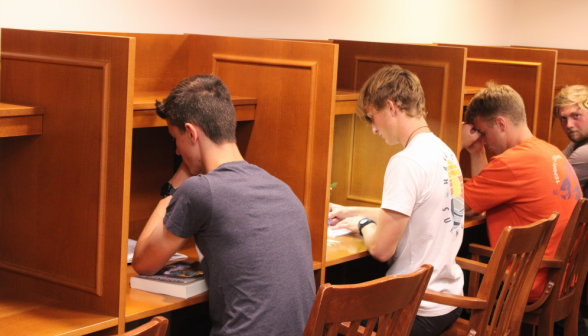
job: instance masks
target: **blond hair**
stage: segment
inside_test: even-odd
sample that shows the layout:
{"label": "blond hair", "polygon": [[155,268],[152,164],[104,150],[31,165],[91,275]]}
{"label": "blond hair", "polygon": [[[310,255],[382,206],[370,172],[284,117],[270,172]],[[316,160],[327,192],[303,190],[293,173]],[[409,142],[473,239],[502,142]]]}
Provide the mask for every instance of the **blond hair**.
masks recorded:
{"label": "blond hair", "polygon": [[486,83],[487,88],[480,90],[472,99],[468,105],[465,114],[465,119],[467,123],[473,124],[474,119],[478,117],[482,118],[489,125],[493,123],[498,116],[506,116],[516,126],[526,123],[526,117],[524,103],[520,95],[511,87],[507,85],[498,85],[491,81]]}
{"label": "blond hair", "polygon": [[565,107],[575,105],[577,104],[581,109],[588,110],[588,86],[582,85],[572,85],[570,86],[565,86],[556,96],[554,100],[553,115],[556,119],[560,117],[560,110]]}
{"label": "blond hair", "polygon": [[362,119],[366,120],[367,107],[371,105],[378,111],[385,107],[388,99],[395,103],[404,113],[411,117],[426,117],[424,92],[417,76],[413,73],[396,65],[380,69],[367,80],[360,91],[356,109],[358,114]]}

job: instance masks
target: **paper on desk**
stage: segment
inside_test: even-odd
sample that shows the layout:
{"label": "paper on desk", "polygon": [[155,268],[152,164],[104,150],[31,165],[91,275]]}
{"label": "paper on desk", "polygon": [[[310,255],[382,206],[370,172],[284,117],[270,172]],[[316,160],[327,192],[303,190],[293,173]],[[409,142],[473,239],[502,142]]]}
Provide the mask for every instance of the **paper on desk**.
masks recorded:
{"label": "paper on desk", "polygon": [[[127,263],[131,263],[133,258],[134,252],[137,242],[137,241],[132,239],[128,239],[128,248]],[[170,261],[180,260],[187,259],[187,256],[182,254],[176,253],[170,259]]]}
{"label": "paper on desk", "polygon": [[347,235],[352,233],[352,231],[345,229],[332,229],[329,227],[328,229],[327,236],[332,238],[342,236]]}

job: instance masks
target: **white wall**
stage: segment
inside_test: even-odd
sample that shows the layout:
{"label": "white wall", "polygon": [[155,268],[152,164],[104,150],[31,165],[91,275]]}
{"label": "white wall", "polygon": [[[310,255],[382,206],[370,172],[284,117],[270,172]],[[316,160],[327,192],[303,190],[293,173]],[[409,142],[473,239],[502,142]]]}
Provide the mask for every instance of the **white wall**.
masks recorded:
{"label": "white wall", "polygon": [[[588,9],[588,0],[473,0],[261,0],[51,0],[0,0],[0,27],[31,29],[168,33],[192,33],[252,37],[323,39],[329,38],[389,42],[422,43],[442,42],[447,43],[493,45],[509,45],[514,44],[588,49],[585,25]],[[564,29],[576,29],[574,33],[562,37]]]}
{"label": "white wall", "polygon": [[[510,42],[508,33],[512,27],[513,7],[512,0],[367,0],[363,1],[349,0],[197,0],[75,0],[19,0],[0,0],[0,26],[12,28],[62,30],[173,33],[193,33],[253,37],[320,39],[330,38],[396,42],[427,43],[437,42],[491,44],[506,44]],[[475,16],[470,13],[484,13]]]}
{"label": "white wall", "polygon": [[558,48],[577,49],[588,49],[588,1],[584,0],[518,0],[519,11],[517,11],[515,31],[516,35],[513,40],[513,44],[518,45]]}

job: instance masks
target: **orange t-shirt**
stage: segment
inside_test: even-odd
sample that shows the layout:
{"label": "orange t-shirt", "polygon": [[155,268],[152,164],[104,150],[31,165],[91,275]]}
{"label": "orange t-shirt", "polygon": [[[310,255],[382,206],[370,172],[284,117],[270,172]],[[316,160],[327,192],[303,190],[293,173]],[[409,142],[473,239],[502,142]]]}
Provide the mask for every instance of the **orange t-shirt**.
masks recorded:
{"label": "orange t-shirt", "polygon": [[[554,211],[558,211],[560,215],[546,250],[545,257],[554,257],[559,241],[578,199],[582,197],[581,189],[574,170],[560,150],[542,140],[533,137],[523,141],[518,145],[492,158],[486,168],[477,176],[465,183],[465,203],[478,213],[486,211],[488,235],[491,246],[495,247],[499,237],[506,226],[523,226],[548,217]],[[539,299],[546,284],[547,269],[541,268],[538,273],[528,301],[535,301]]]}

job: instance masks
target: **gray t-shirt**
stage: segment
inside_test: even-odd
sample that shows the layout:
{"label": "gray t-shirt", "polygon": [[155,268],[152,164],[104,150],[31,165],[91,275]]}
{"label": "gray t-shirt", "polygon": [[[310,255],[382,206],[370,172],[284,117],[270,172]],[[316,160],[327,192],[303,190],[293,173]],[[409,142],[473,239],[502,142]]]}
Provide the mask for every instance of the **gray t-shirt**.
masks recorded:
{"label": "gray t-shirt", "polygon": [[584,197],[586,197],[588,189],[588,142],[581,145],[577,147],[575,143],[571,142],[563,151],[563,154],[567,157],[575,172],[577,176],[583,192]]}
{"label": "gray t-shirt", "polygon": [[206,174],[189,178],[178,188],[169,205],[164,220],[167,229],[176,236],[187,238],[193,235],[196,243],[203,255],[202,266],[209,287],[210,313],[213,325],[211,335],[302,335],[315,297],[315,284],[313,272],[310,234],[304,207],[288,186],[262,169],[243,161],[227,162]]}

